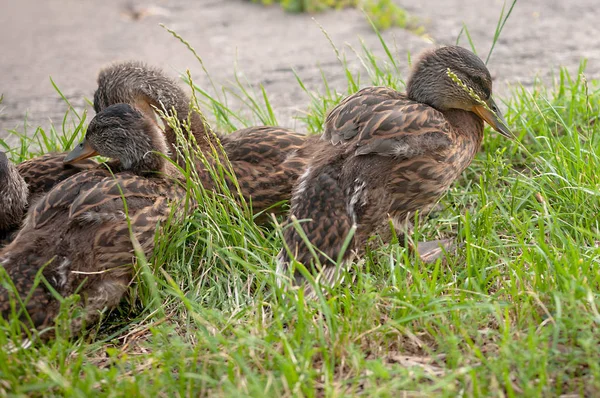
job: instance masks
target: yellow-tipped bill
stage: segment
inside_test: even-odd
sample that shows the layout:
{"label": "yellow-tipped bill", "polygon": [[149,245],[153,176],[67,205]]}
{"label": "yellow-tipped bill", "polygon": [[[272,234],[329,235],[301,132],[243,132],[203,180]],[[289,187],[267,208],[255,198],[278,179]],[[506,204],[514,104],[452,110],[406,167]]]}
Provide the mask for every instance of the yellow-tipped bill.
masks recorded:
{"label": "yellow-tipped bill", "polygon": [[503,116],[496,105],[493,99],[491,97],[486,103],[489,110],[485,107],[480,105],[474,106],[473,111],[490,125],[491,127],[504,136],[508,138],[514,138],[511,132],[507,126],[507,124]]}
{"label": "yellow-tipped bill", "polygon": [[65,156],[63,163],[68,164],[76,163],[78,161],[82,160],[98,155],[98,153],[90,146],[88,142],[84,139],[81,143],[77,145],[74,149]]}

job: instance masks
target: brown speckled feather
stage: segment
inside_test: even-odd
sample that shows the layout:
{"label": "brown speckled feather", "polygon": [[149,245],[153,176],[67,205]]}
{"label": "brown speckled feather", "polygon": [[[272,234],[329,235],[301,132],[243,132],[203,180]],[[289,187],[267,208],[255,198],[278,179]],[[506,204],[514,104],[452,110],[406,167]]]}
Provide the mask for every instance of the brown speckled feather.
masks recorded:
{"label": "brown speckled feather", "polygon": [[292,189],[298,178],[303,172],[310,155],[309,148],[316,138],[308,137],[290,130],[278,127],[260,126],[237,131],[222,138],[223,146],[234,171],[244,198],[252,203],[252,208],[255,213],[268,209],[273,212],[280,212],[281,208],[272,208],[275,204],[290,200]]}
{"label": "brown speckled feather", "polygon": [[[339,172],[335,167],[323,166],[318,173],[312,174],[312,170],[308,169],[306,174],[301,177],[295,190],[291,213],[297,221],[311,244],[317,248],[317,260],[323,271],[322,278],[331,283],[337,278],[335,264],[342,248],[345,238],[349,233],[353,225],[353,220],[347,212],[344,192],[339,183]],[[307,247],[302,237],[292,222],[288,222],[284,234],[284,239],[289,250],[296,260],[304,264],[314,263],[313,255]],[[290,259],[287,249],[283,249],[279,254],[278,263],[282,266],[289,263]]]}
{"label": "brown speckled feather", "polygon": [[[70,220],[78,217],[86,212],[93,211],[108,202],[121,203],[123,198],[128,201],[132,198],[153,200],[158,197],[157,185],[132,173],[124,172],[118,174],[114,177],[105,169],[98,169],[78,174],[62,182],[36,203],[29,213],[29,220],[35,228],[40,228],[49,222],[56,216],[64,213],[67,208]],[[160,189],[160,195],[171,199],[177,197],[178,188],[175,184],[165,185]],[[118,211],[124,211],[121,207]],[[111,204],[111,209],[115,210]]]}
{"label": "brown speckled feather", "polygon": [[394,157],[398,159],[409,158],[431,151],[440,150],[451,146],[451,127],[442,113],[424,104],[417,103],[408,99],[405,95],[385,87],[368,87],[349,97],[337,107],[332,110],[327,117],[323,137],[334,145],[350,145],[348,150],[357,155],[364,155],[373,154]]}
{"label": "brown speckled feather", "polygon": [[221,140],[224,148],[230,160],[237,161],[243,161],[248,163],[262,165],[267,164],[274,166],[284,162],[299,148],[303,145],[307,137],[304,135],[285,128],[269,126],[256,126],[258,127],[245,128],[224,136]]}
{"label": "brown speckled feather", "polygon": [[[17,184],[22,181],[27,185],[27,189],[18,201],[21,208],[19,212],[20,216],[9,223],[3,223],[1,219],[5,218],[0,213],[0,248],[9,242],[15,237],[29,206],[60,182],[82,171],[96,167],[98,163],[91,159],[86,159],[74,165],[66,165],[62,162],[66,153],[59,153],[57,154],[46,154],[23,162],[15,166],[10,165],[14,172],[11,178],[11,184]],[[7,210],[10,206],[3,205]],[[4,194],[6,200],[8,194]]]}
{"label": "brown speckled feather", "polygon": [[47,192],[58,183],[82,171],[96,167],[98,164],[94,159],[85,159],[73,165],[65,165],[63,162],[66,153],[54,153],[43,155],[23,162],[17,165],[17,169],[19,173],[28,185],[30,192],[30,198],[29,202],[32,203],[38,197]]}

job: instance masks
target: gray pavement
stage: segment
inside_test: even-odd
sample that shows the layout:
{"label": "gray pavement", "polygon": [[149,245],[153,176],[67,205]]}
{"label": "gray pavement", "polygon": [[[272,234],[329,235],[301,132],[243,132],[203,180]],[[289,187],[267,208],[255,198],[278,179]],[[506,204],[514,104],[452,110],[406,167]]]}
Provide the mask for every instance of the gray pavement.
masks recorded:
{"label": "gray pavement", "polygon": [[[197,83],[209,88],[208,81],[192,54],[158,24],[163,23],[186,38],[204,60],[206,67],[217,84],[229,85],[235,76],[235,67],[246,75],[251,83],[263,83],[270,96],[281,124],[303,131],[304,127],[293,118],[308,106],[309,100],[295,81],[292,68],[313,88],[320,88],[320,68],[324,71],[333,87],[345,89],[345,80],[329,42],[313,19],[317,20],[341,49],[347,43],[358,48],[360,38],[379,55],[383,56],[378,40],[359,10],[347,10],[311,15],[286,14],[278,7],[264,7],[242,0],[161,0],[139,1],[106,0],[102,2],[74,0],[0,0],[0,92],[5,96],[0,108],[0,138],[7,137],[9,128],[24,132],[24,121],[27,116],[30,133],[38,126],[47,129],[51,123],[60,124],[67,107],[49,82],[50,75],[75,107],[81,109],[86,106],[85,98],[91,98],[96,85],[96,74],[103,65],[117,60],[138,59],[163,68],[173,76],[190,68]],[[575,73],[582,57],[588,58],[587,78],[600,78],[600,8],[595,0],[519,0],[488,65],[495,79],[495,90],[501,95],[507,93],[511,84],[530,85],[537,74],[547,82],[559,66],[565,66]],[[395,0],[425,24],[427,32],[436,43],[453,44],[464,22],[467,26],[481,54],[487,54],[503,2],[498,0]],[[400,64],[406,64],[406,54],[431,46],[430,42],[403,29],[395,28],[385,32],[384,36],[395,52]],[[355,58],[346,46],[349,60]]]}

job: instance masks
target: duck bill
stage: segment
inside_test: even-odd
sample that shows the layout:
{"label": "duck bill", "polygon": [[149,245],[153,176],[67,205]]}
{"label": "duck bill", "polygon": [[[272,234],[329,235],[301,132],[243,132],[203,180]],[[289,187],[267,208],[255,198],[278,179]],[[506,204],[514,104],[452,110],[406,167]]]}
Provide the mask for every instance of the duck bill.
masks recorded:
{"label": "duck bill", "polygon": [[482,105],[478,105],[473,108],[473,111],[480,117],[488,123],[491,127],[502,135],[510,139],[514,138],[511,132],[507,126],[507,124],[503,116],[498,109],[493,99],[491,97],[486,103],[488,109]]}
{"label": "duck bill", "polygon": [[79,144],[70,152],[64,157],[63,163],[70,164],[98,155],[98,154],[89,144],[85,139]]}

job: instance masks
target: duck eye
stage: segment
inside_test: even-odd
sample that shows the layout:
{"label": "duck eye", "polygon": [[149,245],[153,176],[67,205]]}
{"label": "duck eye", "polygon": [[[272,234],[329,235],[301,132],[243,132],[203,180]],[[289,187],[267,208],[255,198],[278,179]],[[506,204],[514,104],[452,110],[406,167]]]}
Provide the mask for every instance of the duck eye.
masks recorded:
{"label": "duck eye", "polygon": [[474,76],[472,79],[473,83],[478,86],[481,90],[485,97],[484,99],[486,99],[490,97],[490,90],[487,85],[483,78],[479,76]]}
{"label": "duck eye", "polygon": [[486,87],[482,87],[484,95],[487,100],[490,96],[490,90]]}

